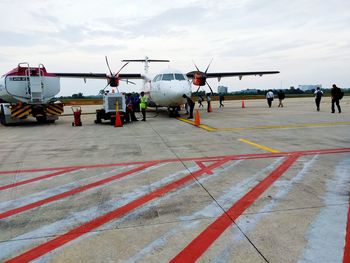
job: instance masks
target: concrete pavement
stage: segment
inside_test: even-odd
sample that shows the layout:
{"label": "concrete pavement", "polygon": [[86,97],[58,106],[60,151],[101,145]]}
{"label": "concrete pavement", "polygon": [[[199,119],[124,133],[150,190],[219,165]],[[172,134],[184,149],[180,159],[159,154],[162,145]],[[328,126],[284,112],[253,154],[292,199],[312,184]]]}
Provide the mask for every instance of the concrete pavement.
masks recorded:
{"label": "concrete pavement", "polygon": [[[211,127],[212,131],[196,127],[188,123],[168,118],[166,113],[148,112],[148,121],[128,124],[121,128],[93,123],[94,115],[82,115],[83,127],[71,127],[72,116],[61,117],[55,124],[45,125],[28,124],[12,127],[0,127],[0,257],[1,261],[24,262],[34,260],[42,262],[250,262],[347,262],[350,258],[349,217],[350,133],[350,99],[346,97],[341,101],[343,113],[330,114],[329,98],[323,98],[321,112],[317,112],[312,98],[286,99],[284,108],[268,107],[265,100],[244,101],[246,108],[242,109],[240,101],[224,101],[225,107],[220,109],[214,101],[212,114],[200,109],[201,123]],[[83,113],[93,112],[96,106],[83,106]]]}

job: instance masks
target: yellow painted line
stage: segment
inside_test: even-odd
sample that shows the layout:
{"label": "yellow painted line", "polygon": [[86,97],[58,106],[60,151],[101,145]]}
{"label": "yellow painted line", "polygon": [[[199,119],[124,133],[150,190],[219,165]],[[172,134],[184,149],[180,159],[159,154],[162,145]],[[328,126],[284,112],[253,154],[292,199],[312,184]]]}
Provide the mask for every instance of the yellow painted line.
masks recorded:
{"label": "yellow painted line", "polygon": [[275,153],[279,153],[280,151],[264,146],[247,140],[240,138],[242,139],[238,139],[238,141],[240,141],[256,147],[270,152]]}
{"label": "yellow painted line", "polygon": [[[218,129],[205,125],[202,124],[198,126],[198,127],[207,131],[212,132],[217,131]],[[188,124],[194,125],[194,122],[190,120],[178,117],[177,119],[186,123],[190,123]]]}
{"label": "yellow painted line", "polygon": [[216,131],[241,131],[250,130],[269,129],[282,129],[295,128],[314,127],[324,127],[331,126],[346,125],[350,125],[350,122],[332,122],[328,123],[312,123],[302,124],[284,125],[264,126],[249,127],[239,128],[217,128]]}

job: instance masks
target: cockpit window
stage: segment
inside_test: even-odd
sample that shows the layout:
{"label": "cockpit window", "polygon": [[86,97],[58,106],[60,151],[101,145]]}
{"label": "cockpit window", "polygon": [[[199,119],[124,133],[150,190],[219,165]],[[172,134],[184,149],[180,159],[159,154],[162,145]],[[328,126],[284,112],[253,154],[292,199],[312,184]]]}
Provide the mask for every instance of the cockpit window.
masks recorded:
{"label": "cockpit window", "polygon": [[178,80],[185,80],[185,76],[184,78],[183,74],[179,74],[175,73],[175,79]]}
{"label": "cockpit window", "polygon": [[161,78],[161,74],[159,74],[155,76],[153,80],[153,82],[159,81]]}
{"label": "cockpit window", "polygon": [[164,81],[169,81],[174,80],[174,75],[172,74],[163,74],[162,79]]}

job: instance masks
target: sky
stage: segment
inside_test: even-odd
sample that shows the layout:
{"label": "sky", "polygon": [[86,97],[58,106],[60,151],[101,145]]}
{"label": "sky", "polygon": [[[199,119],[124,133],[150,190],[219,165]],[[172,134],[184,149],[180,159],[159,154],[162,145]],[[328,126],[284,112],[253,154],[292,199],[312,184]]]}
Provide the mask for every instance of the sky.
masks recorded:
{"label": "sky", "polygon": [[[136,0],[132,1],[112,0],[86,1],[50,0],[0,0],[0,75],[4,74],[17,66],[18,62],[29,62],[33,67],[43,62],[48,72],[85,72],[108,73],[105,59],[106,55],[114,73],[123,65],[121,59],[138,59],[147,56],[151,59],[170,59],[170,63],[150,63],[150,73],[154,74],[167,67],[176,68],[186,73],[195,69],[193,61],[203,72],[212,58],[213,60],[208,72],[262,71],[279,70],[280,74],[260,77],[222,78],[220,82],[216,79],[208,80],[215,92],[219,85],[227,86],[231,92],[246,89],[277,89],[310,84],[322,84],[322,88],[329,88],[334,83],[343,88],[350,88],[350,0],[223,0],[219,1],[203,0],[176,0],[172,1],[150,0]],[[86,95],[96,95],[107,83],[102,80],[87,80],[86,84],[81,79],[61,79],[61,95],[65,96],[80,92]],[[130,64],[123,69],[122,73],[143,73],[143,63]],[[140,91],[142,84],[140,80],[134,85],[127,85],[123,83],[119,86],[119,91]]]}

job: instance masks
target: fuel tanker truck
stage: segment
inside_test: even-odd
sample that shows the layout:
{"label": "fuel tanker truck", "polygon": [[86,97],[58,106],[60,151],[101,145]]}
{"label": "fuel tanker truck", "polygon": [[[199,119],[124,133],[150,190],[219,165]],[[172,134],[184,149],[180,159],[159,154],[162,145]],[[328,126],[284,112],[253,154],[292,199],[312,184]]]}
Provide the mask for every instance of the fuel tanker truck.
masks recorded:
{"label": "fuel tanker truck", "polygon": [[43,65],[39,63],[38,67],[30,67],[28,63],[20,63],[17,67],[12,70],[1,77],[0,82],[0,120],[1,124],[6,125],[20,122],[29,117],[34,117],[39,123],[54,123],[63,112],[63,104],[53,101],[54,96],[58,94],[60,90],[60,79],[55,73],[48,73]]}

